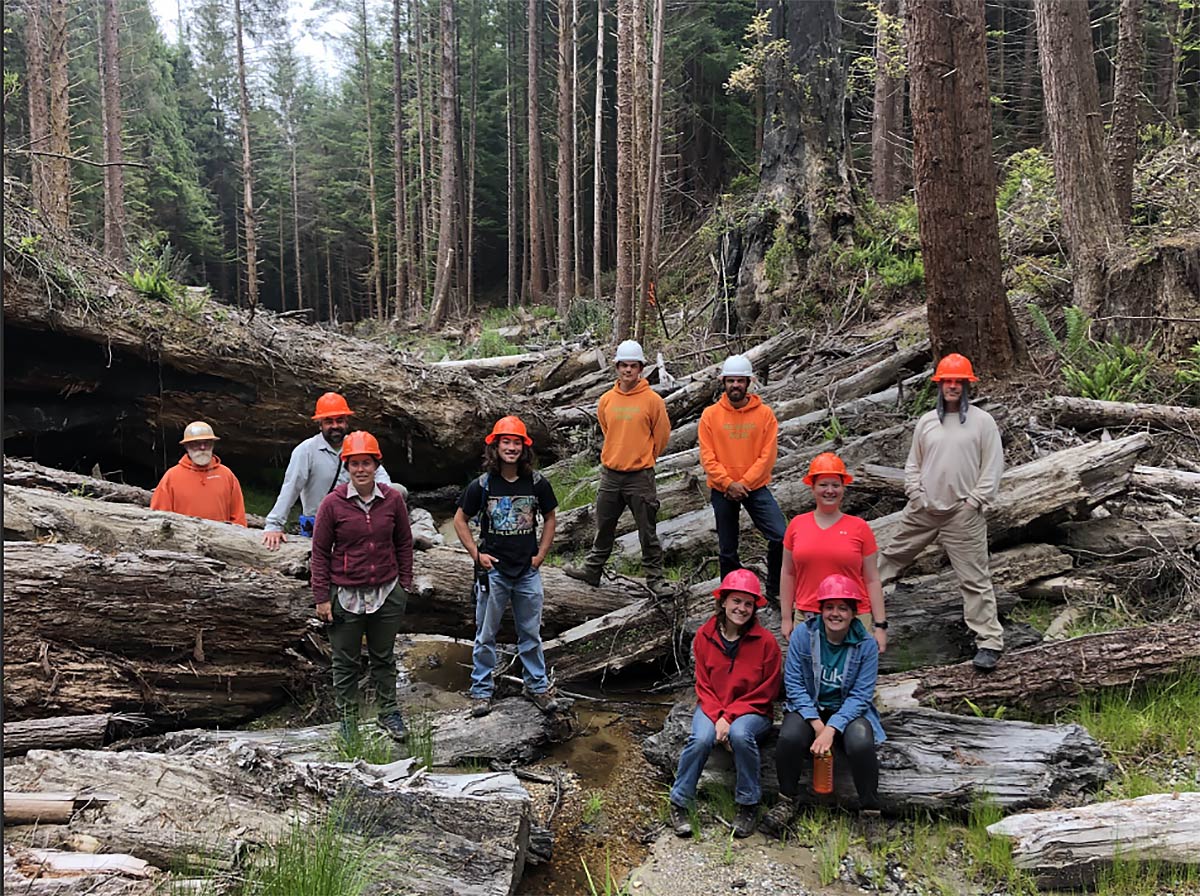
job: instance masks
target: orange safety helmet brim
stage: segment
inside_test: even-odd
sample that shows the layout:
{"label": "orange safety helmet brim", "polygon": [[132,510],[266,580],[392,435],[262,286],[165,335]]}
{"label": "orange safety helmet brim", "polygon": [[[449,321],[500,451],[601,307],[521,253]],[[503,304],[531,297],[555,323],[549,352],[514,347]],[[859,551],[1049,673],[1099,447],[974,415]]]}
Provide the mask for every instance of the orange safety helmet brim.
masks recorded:
{"label": "orange safety helmet brim", "polygon": [[844,484],[850,484],[854,478],[849,474],[843,461],[834,452],[823,452],[815,457],[810,464],[807,474],[802,480],[805,485],[813,486],[819,477],[825,475],[837,475],[841,477]]}
{"label": "orange safety helmet brim", "polygon": [[753,595],[756,599],[755,606],[760,609],[767,606],[767,601],[762,592],[761,584],[758,578],[752,571],[745,569],[738,569],[730,572],[723,578],[718,588],[712,592],[715,599],[720,602],[728,591],[738,591]]}
{"label": "orange safety helmet brim", "polygon": [[345,399],[341,394],[334,392],[327,392],[318,398],[312,420],[319,420],[330,417],[353,416],[354,412],[349,407]]}
{"label": "orange safety helmet brim", "polygon": [[956,380],[966,380],[972,382],[977,382],[978,378],[974,373],[971,362],[963,354],[951,353],[942,358],[938,364],[931,379],[934,383],[949,379]]}
{"label": "orange safety helmet brim", "polygon": [[490,445],[498,438],[502,436],[509,436],[521,438],[526,446],[533,446],[533,441],[527,432],[526,426],[520,418],[514,415],[510,415],[502,418],[496,422],[491,432],[485,438],[485,443]]}
{"label": "orange safety helmet brim", "polygon": [[346,461],[351,457],[358,455],[368,455],[373,457],[377,460],[381,460],[382,456],[378,441],[373,435],[365,431],[354,431],[344,437],[340,453],[341,460]]}

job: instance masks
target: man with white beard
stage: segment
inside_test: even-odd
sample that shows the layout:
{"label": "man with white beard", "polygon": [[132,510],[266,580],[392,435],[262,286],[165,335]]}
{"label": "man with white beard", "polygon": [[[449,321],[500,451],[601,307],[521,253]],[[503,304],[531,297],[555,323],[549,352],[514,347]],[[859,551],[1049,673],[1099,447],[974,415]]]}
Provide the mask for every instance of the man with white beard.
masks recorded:
{"label": "man with white beard", "polygon": [[214,453],[215,443],[218,439],[209,423],[196,420],[186,426],[180,444],[184,446],[185,454],[178,463],[164,474],[153,494],[150,506],[152,510],[167,511],[247,527],[243,495],[238,479],[220,460]]}

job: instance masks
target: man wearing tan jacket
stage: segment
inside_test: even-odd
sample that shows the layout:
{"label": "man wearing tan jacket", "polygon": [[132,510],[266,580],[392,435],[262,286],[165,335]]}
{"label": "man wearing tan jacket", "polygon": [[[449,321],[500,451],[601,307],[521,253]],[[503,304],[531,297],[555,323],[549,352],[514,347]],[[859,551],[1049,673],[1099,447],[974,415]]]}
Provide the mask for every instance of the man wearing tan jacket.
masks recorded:
{"label": "man wearing tan jacket", "polygon": [[640,376],[646,362],[642,347],[635,340],[626,340],[619,345],[615,357],[618,378],[615,386],[600,398],[596,415],[605,439],[601,453],[601,472],[596,504],[597,531],[593,545],[582,567],[563,567],[566,575],[597,587],[605,564],[612,553],[618,520],[625,508],[629,508],[637,525],[641,547],[643,568],[648,585],[656,595],[664,596],[671,590],[664,578],[662,549],[656,531],[658,506],[654,468],[657,457],[665,450],[670,433],[670,423],[664,402]]}
{"label": "man wearing tan jacket", "polygon": [[717,402],[704,410],[698,426],[699,453],[702,465],[706,471],[718,536],[720,572],[722,578],[741,566],[738,553],[741,508],[745,508],[752,522],[767,541],[766,597],[773,602],[778,598],[786,521],[776,500],[768,487],[777,457],[777,420],[770,408],[748,391],[753,375],[752,365],[744,355],[732,355],[725,361],[721,374],[723,393]]}

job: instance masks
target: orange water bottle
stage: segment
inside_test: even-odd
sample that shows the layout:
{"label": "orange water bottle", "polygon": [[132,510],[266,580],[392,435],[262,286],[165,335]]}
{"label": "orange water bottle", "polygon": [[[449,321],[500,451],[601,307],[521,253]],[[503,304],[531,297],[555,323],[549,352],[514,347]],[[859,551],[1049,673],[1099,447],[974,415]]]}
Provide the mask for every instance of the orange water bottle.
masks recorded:
{"label": "orange water bottle", "polygon": [[814,754],[813,761],[813,791],[817,794],[824,795],[833,794],[833,762],[832,751],[824,754]]}

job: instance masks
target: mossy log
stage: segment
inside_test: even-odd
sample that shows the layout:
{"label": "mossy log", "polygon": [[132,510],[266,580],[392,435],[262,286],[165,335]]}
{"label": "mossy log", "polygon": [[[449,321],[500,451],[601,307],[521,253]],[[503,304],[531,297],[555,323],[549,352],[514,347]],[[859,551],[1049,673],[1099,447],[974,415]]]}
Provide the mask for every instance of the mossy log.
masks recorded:
{"label": "mossy log", "polygon": [[[988,799],[1006,812],[1080,801],[1101,786],[1111,772],[1098,743],[1079,725],[1054,726],[951,715],[928,710],[908,710],[884,715],[883,725],[888,738],[878,749],[880,767],[879,794],[882,807],[891,813],[924,809],[965,811],[978,800]],[[690,731],[695,701],[685,700],[674,704],[661,732],[647,739],[643,748],[646,759],[669,779],[674,777],[679,756]],[[845,756],[835,755],[835,802],[852,807],[859,804]],[[775,749],[777,732],[772,732],[761,748],[763,787],[768,792],[776,791]],[[712,752],[703,776],[732,782],[732,757],[720,748]],[[809,775],[803,775],[798,799],[808,805],[823,801],[809,791]]]}

